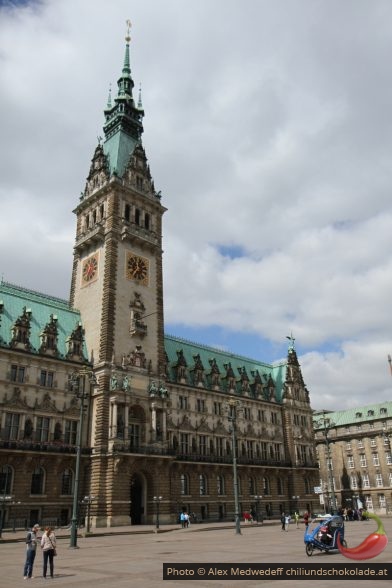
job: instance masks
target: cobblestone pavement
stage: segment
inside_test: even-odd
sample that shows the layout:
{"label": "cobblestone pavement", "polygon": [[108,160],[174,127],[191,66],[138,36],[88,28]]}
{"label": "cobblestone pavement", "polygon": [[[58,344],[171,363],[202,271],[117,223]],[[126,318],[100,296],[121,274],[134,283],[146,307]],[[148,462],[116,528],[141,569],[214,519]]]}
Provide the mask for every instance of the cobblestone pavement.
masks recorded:
{"label": "cobblestone pavement", "polygon": [[[268,522],[262,526],[241,525],[241,535],[237,535],[232,524],[212,525],[193,525],[187,529],[165,526],[156,534],[153,527],[130,527],[105,530],[107,534],[98,534],[98,530],[91,536],[78,538],[78,549],[69,549],[69,537],[58,529],[58,555],[55,559],[55,579],[42,579],[42,553],[37,553],[33,580],[24,581],[22,576],[25,551],[23,540],[25,533],[3,533],[3,538],[0,542],[0,588],[9,588],[26,584],[32,588],[52,583],[63,588],[73,587],[94,588],[99,585],[105,588],[146,587],[181,588],[212,587],[216,588],[229,587],[261,586],[277,588],[294,588],[307,586],[306,580],[227,580],[223,578],[199,580],[163,580],[163,563],[251,563],[263,565],[289,563],[296,567],[309,563],[320,565],[334,563],[356,565],[354,561],[345,559],[339,552],[328,553],[316,553],[310,558],[306,556],[303,541],[303,526],[299,530],[291,524],[288,532],[282,532],[279,524]],[[346,524],[346,536],[349,546],[357,545],[370,533],[375,530],[375,523],[371,521],[361,522],[350,522]],[[385,551],[375,559],[366,561],[369,565],[392,562],[392,518],[384,519],[384,525],[391,540]],[[317,588],[357,588],[358,580],[345,580],[317,579]],[[383,580],[376,581],[368,579],[360,581],[359,588],[387,588]]]}

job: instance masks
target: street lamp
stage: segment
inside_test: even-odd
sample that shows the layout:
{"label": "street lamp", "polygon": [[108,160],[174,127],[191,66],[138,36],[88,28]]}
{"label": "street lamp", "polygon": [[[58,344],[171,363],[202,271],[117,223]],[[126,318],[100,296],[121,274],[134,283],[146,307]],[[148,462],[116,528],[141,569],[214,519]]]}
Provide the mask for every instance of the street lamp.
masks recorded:
{"label": "street lamp", "polygon": [[229,412],[228,419],[231,424],[232,444],[233,466],[234,497],[235,507],[235,530],[236,534],[241,534],[240,518],[239,499],[238,485],[237,462],[237,444],[236,429],[237,413],[237,409],[241,402],[231,397],[229,401]]}
{"label": "street lamp", "polygon": [[329,429],[335,426],[335,423],[333,422],[323,413],[322,419],[318,421],[315,428],[321,430],[324,435],[325,442],[327,455],[327,461],[328,479],[330,488],[331,498],[331,514],[335,514],[337,510],[337,503],[335,491],[334,486],[333,474],[332,469],[332,459],[329,435]]}
{"label": "street lamp", "polygon": [[90,523],[90,511],[92,502],[96,500],[96,497],[94,496],[90,496],[90,495],[84,497],[82,502],[87,505],[87,533],[90,533],[91,526]]}
{"label": "street lamp", "polygon": [[153,499],[156,509],[156,530],[160,529],[159,528],[159,521],[160,505],[161,500],[162,502],[163,497],[161,496],[154,496]]}
{"label": "street lamp", "polygon": [[76,446],[77,444],[73,499],[72,520],[71,518],[70,548],[77,548],[77,536],[78,514],[78,501],[79,487],[80,465],[81,456],[82,434],[84,410],[84,402],[89,394],[86,388],[85,382],[87,376],[90,386],[90,387],[96,384],[96,379],[94,374],[91,370],[84,368],[72,375],[71,379],[72,385],[75,395],[80,401],[80,405],[79,426],[77,432]]}
{"label": "street lamp", "polygon": [[262,500],[263,496],[259,495],[255,495],[254,498],[254,499],[256,503],[256,518],[257,524],[259,521],[259,512],[260,514],[259,507],[260,501]]}

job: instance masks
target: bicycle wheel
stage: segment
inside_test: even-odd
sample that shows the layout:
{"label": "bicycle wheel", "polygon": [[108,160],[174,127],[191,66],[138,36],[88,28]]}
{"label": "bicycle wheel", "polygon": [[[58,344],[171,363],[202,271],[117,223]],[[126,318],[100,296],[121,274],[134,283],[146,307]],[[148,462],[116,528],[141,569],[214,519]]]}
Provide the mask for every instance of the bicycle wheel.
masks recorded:
{"label": "bicycle wheel", "polygon": [[306,553],[309,557],[312,556],[314,548],[313,544],[311,543],[306,543],[306,549],[305,547]]}

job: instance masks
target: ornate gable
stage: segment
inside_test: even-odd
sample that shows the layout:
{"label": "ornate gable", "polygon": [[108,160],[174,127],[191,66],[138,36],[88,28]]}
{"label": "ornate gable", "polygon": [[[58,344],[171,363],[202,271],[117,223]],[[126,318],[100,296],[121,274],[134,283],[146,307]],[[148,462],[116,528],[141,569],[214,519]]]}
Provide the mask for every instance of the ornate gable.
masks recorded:
{"label": "ornate gable", "polygon": [[123,179],[124,183],[131,187],[155,197],[155,189],[144,148],[141,143],[136,145],[128,164],[124,172]]}
{"label": "ornate gable", "polygon": [[22,398],[21,395],[21,391],[19,388],[15,387],[13,391],[13,393],[10,399],[7,398],[7,393],[5,393],[3,403],[4,406],[16,408],[20,408],[24,410],[28,409],[30,408],[28,404],[27,405],[26,397]]}
{"label": "ornate gable", "polygon": [[41,403],[40,404],[37,398],[35,405],[35,409],[40,410],[38,411],[51,412],[49,413],[56,412],[60,412],[57,408],[54,401],[50,397],[49,393],[45,393]]}
{"label": "ornate gable", "polygon": [[84,197],[87,197],[95,191],[103,186],[109,179],[109,168],[107,160],[107,157],[104,152],[102,145],[99,143],[94,153],[91,164],[89,174],[87,178],[86,185],[84,193]]}

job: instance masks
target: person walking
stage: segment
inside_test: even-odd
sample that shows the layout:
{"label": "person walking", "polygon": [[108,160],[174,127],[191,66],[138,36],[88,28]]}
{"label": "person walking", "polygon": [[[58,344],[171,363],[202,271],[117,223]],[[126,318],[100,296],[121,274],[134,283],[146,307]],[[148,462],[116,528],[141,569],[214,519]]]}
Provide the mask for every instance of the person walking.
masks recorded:
{"label": "person walking", "polygon": [[49,560],[50,574],[51,578],[55,577],[54,576],[54,563],[53,559],[56,554],[56,538],[54,533],[51,527],[46,527],[45,532],[42,537],[41,542],[41,547],[43,551],[43,577],[46,578],[47,574],[48,559]]}
{"label": "person walking", "polygon": [[286,513],[282,512],[281,517],[281,526],[282,524],[281,530],[284,531],[285,531],[285,514]]}
{"label": "person walking", "polygon": [[27,534],[26,539],[26,558],[24,568],[24,579],[26,580],[32,578],[33,569],[36,553],[38,540],[39,524],[35,524]]}

